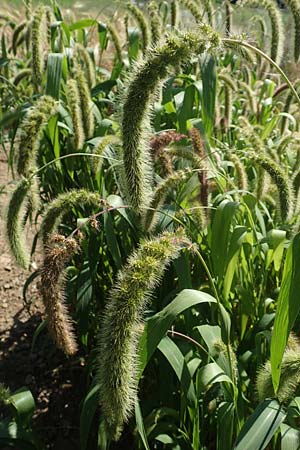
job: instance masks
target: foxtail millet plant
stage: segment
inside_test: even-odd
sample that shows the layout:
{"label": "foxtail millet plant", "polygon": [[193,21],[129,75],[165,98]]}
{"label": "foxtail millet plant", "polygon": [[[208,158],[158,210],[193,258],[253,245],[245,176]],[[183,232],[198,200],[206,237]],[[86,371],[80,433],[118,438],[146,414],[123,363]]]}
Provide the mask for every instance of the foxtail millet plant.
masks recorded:
{"label": "foxtail millet plant", "polygon": [[83,146],[85,141],[85,137],[83,125],[82,111],[80,105],[80,98],[77,81],[73,79],[69,79],[66,85],[66,98],[68,107],[72,120],[73,125],[74,141],[74,146],[76,150],[81,149]]}
{"label": "foxtail millet plant", "polygon": [[192,142],[194,151],[196,156],[192,160],[194,168],[199,170],[198,173],[198,177],[200,184],[200,191],[199,204],[205,207],[208,206],[208,188],[207,171],[208,173],[207,166],[208,168],[207,159],[207,155],[203,141],[202,137],[199,130],[193,126],[189,132]]}
{"label": "foxtail millet plant", "polygon": [[32,69],[30,68],[25,68],[21,70],[20,70],[13,79],[12,82],[16,87],[22,80],[23,80],[30,77],[31,79],[32,73]]}
{"label": "foxtail millet plant", "polygon": [[229,1],[230,0],[225,0],[225,36],[230,36],[232,31],[232,7]]}
{"label": "foxtail millet plant", "polygon": [[99,334],[98,367],[96,378],[99,384],[99,395],[100,403],[105,420],[107,432],[112,440],[118,440],[124,424],[131,416],[137,397],[137,348],[143,312],[152,292],[161,279],[168,264],[178,256],[180,250],[190,246],[190,242],[181,231],[174,233],[166,232],[152,240],[142,242],[137,250],[130,257],[124,268],[119,272],[115,287],[111,290],[110,298],[106,305]]}
{"label": "foxtail millet plant", "polygon": [[234,166],[235,174],[236,185],[239,190],[246,191],[248,190],[248,178],[247,174],[246,169],[241,159],[236,153],[231,152],[229,153],[228,154],[228,159],[232,162]]}
{"label": "foxtail millet plant", "polygon": [[91,98],[90,90],[83,70],[78,63],[75,63],[74,68],[74,77],[77,83],[78,90],[80,99],[80,104],[82,115],[84,131],[86,139],[93,137],[94,129],[95,124],[94,123],[93,104]]}
{"label": "foxtail millet plant", "polygon": [[96,81],[96,77],[94,63],[90,54],[88,51],[82,44],[76,43],[74,50],[74,52],[77,57],[83,64],[84,70],[88,84],[89,88],[91,88],[95,85]]}
{"label": "foxtail millet plant", "polygon": [[58,103],[51,96],[41,96],[38,100],[28,111],[21,125],[21,136],[18,153],[17,170],[18,174],[26,177],[36,170],[36,162],[41,140],[43,136],[43,131],[49,120],[53,116],[58,112]]}
{"label": "foxtail millet plant", "polygon": [[64,271],[65,265],[74,255],[79,250],[78,242],[73,238],[66,238],[61,235],[53,234],[49,240],[45,253],[41,274],[40,291],[43,301],[47,318],[47,323],[49,331],[56,345],[67,355],[73,355],[77,350],[77,346],[72,322],[70,318],[65,304],[63,291],[64,289],[65,276]]}
{"label": "foxtail millet plant", "polygon": [[254,161],[269,174],[272,180],[275,184],[278,190],[280,207],[280,215],[283,222],[289,221],[291,219],[294,212],[294,195],[291,183],[290,182],[289,177],[285,170],[272,158],[265,154],[256,153],[248,154],[249,158]]}
{"label": "foxtail millet plant", "polygon": [[94,174],[95,174],[100,171],[103,163],[103,158],[101,158],[106,150],[110,148],[112,144],[116,145],[121,143],[121,142],[118,136],[114,135],[106,135],[102,137],[99,140],[98,144],[94,146],[93,150],[93,154],[99,156],[98,158],[91,158],[91,167]]}
{"label": "foxtail millet plant", "polygon": [[40,5],[34,12],[33,20],[31,30],[32,61],[33,81],[37,87],[41,85],[43,75],[44,65],[44,59],[43,50],[45,39],[45,34],[47,38],[47,33],[45,33],[45,26],[46,9],[44,6]]}
{"label": "foxtail millet plant", "polygon": [[214,11],[211,0],[194,0],[197,5],[202,9],[202,21],[206,13],[208,21],[208,22],[210,26],[214,27],[214,23],[213,19],[214,15]]}
{"label": "foxtail millet plant", "polygon": [[287,4],[290,8],[293,16],[294,22],[294,30],[295,34],[294,45],[294,56],[295,62],[299,62],[298,61],[300,54],[300,1],[298,0],[287,0],[286,2]]}
{"label": "foxtail millet plant", "polygon": [[[300,360],[299,345],[297,349],[289,348],[284,353],[281,365],[281,374],[279,387],[276,396],[278,398],[279,402],[287,406],[293,400],[300,385]],[[275,396],[272,380],[271,361],[267,361],[258,371],[256,382],[256,389],[260,402],[267,398],[271,398]]]}
{"label": "foxtail millet plant", "polygon": [[201,23],[202,21],[202,15],[199,9],[199,7],[195,0],[179,0],[179,3],[181,3],[183,7],[190,11],[190,12],[197,22]]}
{"label": "foxtail millet plant", "polygon": [[29,268],[30,260],[30,253],[26,245],[26,242],[24,234],[24,219],[26,211],[26,203],[34,180],[33,178],[29,179],[22,178],[19,182],[11,197],[8,208],[6,223],[7,236],[11,251],[17,262],[22,268],[27,269]]}
{"label": "foxtail millet plant", "polygon": [[[283,111],[285,113],[289,113],[290,109],[291,106],[294,100],[294,96],[292,92],[288,91],[285,101]],[[288,119],[286,115],[283,115],[281,121],[281,134],[284,134],[285,131],[287,131],[288,125]],[[296,90],[299,91],[300,81],[300,79],[296,79],[293,84]]]}
{"label": "foxtail millet plant", "polygon": [[[262,155],[266,153],[266,148],[264,142],[252,127],[246,118],[243,116],[239,118],[243,128],[239,131],[241,132],[241,136],[245,141],[248,147],[252,149],[256,154]],[[262,199],[267,192],[270,186],[270,177],[266,171],[260,166],[258,166],[256,179],[255,180],[255,194],[258,201]]]}
{"label": "foxtail millet plant", "polygon": [[140,29],[142,36],[142,44],[143,52],[145,55],[145,53],[149,46],[151,41],[151,33],[149,25],[147,20],[145,16],[141,10],[134,4],[129,2],[126,4],[126,8],[131,14],[137,23]]}
{"label": "foxtail millet plant", "polygon": [[48,241],[52,234],[56,232],[61,220],[64,215],[72,210],[72,208],[81,207],[99,209],[102,202],[100,195],[96,192],[93,192],[83,189],[74,190],[76,189],[63,193],[49,203],[46,207],[40,229],[40,233],[45,247],[48,245]]}
{"label": "foxtail millet plant", "polygon": [[255,7],[262,7],[266,9],[270,18],[272,35],[271,40],[271,52],[270,57],[278,64],[280,64],[282,59],[283,53],[284,35],[282,18],[277,6],[272,0],[260,0],[262,1],[254,0],[243,0],[242,3],[243,5]]}
{"label": "foxtail millet plant", "polygon": [[180,15],[179,9],[179,5],[178,0],[172,0],[170,6],[171,21],[171,25],[173,28],[177,28],[179,24],[179,13]]}
{"label": "foxtail millet plant", "polygon": [[226,132],[230,126],[232,121],[232,117],[233,99],[232,91],[236,92],[238,89],[236,83],[233,81],[231,77],[226,74],[222,73],[218,74],[218,80],[219,80],[223,82],[224,92],[224,115],[226,122]]}
{"label": "foxtail millet plant", "polygon": [[27,20],[23,20],[25,21],[20,22],[15,28],[12,35],[12,49],[15,56],[17,53],[18,48],[19,44],[19,38],[21,34],[28,25],[28,21]]}
{"label": "foxtail millet plant", "polygon": [[106,24],[107,30],[110,36],[110,37],[115,49],[115,53],[117,57],[117,58],[121,64],[123,59],[122,54],[122,43],[119,36],[118,32],[116,28],[112,22],[110,22]]}
{"label": "foxtail millet plant", "polygon": [[244,108],[245,111],[248,106],[249,108],[251,113],[256,114],[257,112],[257,105],[255,92],[253,92],[253,91],[249,85],[249,84],[241,80],[238,80],[239,90],[241,91],[241,95],[242,95],[247,99],[247,103],[245,103]]}
{"label": "foxtail millet plant", "polygon": [[149,208],[143,218],[143,229],[147,232],[152,231],[156,224],[159,215],[159,211],[170,189],[177,189],[180,184],[188,179],[192,175],[192,171],[189,167],[188,169],[182,170],[177,171],[161,181],[156,188],[153,195]]}
{"label": "foxtail millet plant", "polygon": [[172,174],[174,170],[172,162],[172,156],[165,150],[170,144],[174,144],[181,141],[186,138],[186,136],[175,131],[170,130],[160,133],[158,133],[151,138],[150,143],[150,148],[152,157],[154,162],[154,166],[157,166],[158,173],[164,177],[167,177]]}
{"label": "foxtail millet plant", "polygon": [[31,17],[32,13],[32,0],[24,0],[25,6],[25,12],[26,20],[29,21]]}
{"label": "foxtail millet plant", "polygon": [[123,103],[122,125],[123,157],[128,201],[139,215],[144,207],[148,205],[151,199],[151,187],[152,169],[149,155],[148,142],[149,114],[151,107],[151,101],[160,81],[166,77],[171,66],[175,67],[184,62],[193,54],[200,54],[204,51],[214,50],[220,46],[220,38],[208,25],[201,25],[196,32],[167,36],[165,44],[161,47],[157,47],[150,51],[145,60],[135,66]]}
{"label": "foxtail millet plant", "polygon": [[155,45],[160,39],[162,34],[163,26],[158,6],[156,1],[151,1],[148,6],[148,10],[150,19],[151,35],[151,41],[152,45]]}

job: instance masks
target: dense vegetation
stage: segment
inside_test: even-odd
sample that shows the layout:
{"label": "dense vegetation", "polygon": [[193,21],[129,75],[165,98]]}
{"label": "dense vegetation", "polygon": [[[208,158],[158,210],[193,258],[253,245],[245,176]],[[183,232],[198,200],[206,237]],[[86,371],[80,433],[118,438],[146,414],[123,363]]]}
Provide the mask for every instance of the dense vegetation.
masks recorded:
{"label": "dense vegetation", "polygon": [[[7,211],[7,238],[16,261],[30,273],[27,284],[40,277],[40,294],[45,307],[45,320],[36,331],[35,341],[45,324],[55,344],[69,357],[78,354],[83,358],[82,380],[86,379],[87,391],[81,407],[81,449],[133,448],[137,449],[250,450],[299,448],[300,384],[299,302],[300,282],[300,221],[299,82],[291,78],[300,53],[300,0],[287,0],[288,11],[281,12],[273,0],[249,0],[237,5],[194,0],[151,1],[142,11],[133,2],[119,6],[113,19],[64,16],[58,5],[35,7],[27,0],[23,18],[17,21],[11,11],[1,17],[1,143],[16,183]],[[0,423],[0,445],[12,444],[31,449],[41,448],[31,428],[30,418],[34,404],[29,390],[12,394],[3,386],[0,397],[11,408],[12,416]],[[251,38],[234,35],[235,15],[244,7],[252,8],[251,21],[243,25]],[[292,47],[285,40],[285,14],[294,21],[295,38]],[[31,249],[23,237],[26,223],[39,228]],[[43,266],[34,271],[31,259],[39,247],[44,255]]]}

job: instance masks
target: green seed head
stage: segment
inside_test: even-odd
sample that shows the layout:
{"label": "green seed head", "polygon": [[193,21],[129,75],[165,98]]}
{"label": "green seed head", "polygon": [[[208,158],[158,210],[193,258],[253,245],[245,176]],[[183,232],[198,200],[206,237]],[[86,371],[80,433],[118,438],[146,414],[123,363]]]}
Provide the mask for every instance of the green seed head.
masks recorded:
{"label": "green seed head", "polygon": [[26,204],[33,180],[21,179],[13,193],[8,207],[6,227],[8,239],[11,251],[17,262],[22,268],[27,269],[29,268],[30,260],[30,253],[27,247],[24,232],[24,218],[26,210]]}
{"label": "green seed head", "polygon": [[41,96],[39,99],[27,113],[21,125],[21,135],[17,165],[17,171],[19,175],[23,175],[27,177],[36,169],[36,162],[41,140],[43,136],[43,131],[50,118],[58,112],[58,104],[51,96]]}
{"label": "green seed head", "polygon": [[137,388],[136,375],[138,363],[137,358],[137,347],[143,311],[148,300],[155,287],[161,279],[168,264],[177,257],[180,250],[191,244],[179,230],[177,233],[165,233],[153,240],[143,242],[138,249],[129,259],[123,270],[119,273],[116,285],[112,291],[104,313],[99,336],[98,367],[97,379],[100,387],[100,403],[105,419],[107,431],[112,439],[117,440],[120,435],[123,425],[132,414],[137,395]]}

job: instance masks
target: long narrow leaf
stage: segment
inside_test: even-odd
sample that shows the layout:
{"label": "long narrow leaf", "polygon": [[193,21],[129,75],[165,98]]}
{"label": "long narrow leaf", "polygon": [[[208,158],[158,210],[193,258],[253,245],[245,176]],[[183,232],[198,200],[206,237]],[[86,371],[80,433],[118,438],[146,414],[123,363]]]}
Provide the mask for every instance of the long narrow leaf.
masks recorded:
{"label": "long narrow leaf", "polygon": [[285,418],[286,414],[284,410],[276,400],[272,399],[268,399],[259,404],[254,412],[247,421],[242,429],[237,441],[237,443],[233,450],[264,450],[266,447]]}
{"label": "long narrow leaf", "polygon": [[287,342],[289,334],[299,313],[300,307],[299,297],[300,287],[300,234],[297,234],[293,240],[288,250],[285,263],[281,288],[278,300],[278,304],[271,341],[271,356],[272,378],[275,392],[277,392],[279,386],[281,370],[281,364],[283,355]]}
{"label": "long narrow leaf", "polygon": [[140,362],[139,369],[139,377],[141,376],[147,364],[161,340],[164,336],[174,320],[177,316],[179,314],[191,307],[205,303],[216,303],[216,299],[207,293],[189,289],[185,289],[168,305],[162,310],[147,321],[142,335],[140,340],[139,357]]}

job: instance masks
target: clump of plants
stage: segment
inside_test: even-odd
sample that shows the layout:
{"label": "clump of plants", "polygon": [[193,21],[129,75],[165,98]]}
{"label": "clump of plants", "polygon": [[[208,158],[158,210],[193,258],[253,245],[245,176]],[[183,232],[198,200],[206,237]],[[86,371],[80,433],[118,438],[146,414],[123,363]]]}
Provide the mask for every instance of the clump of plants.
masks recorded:
{"label": "clump of plants", "polygon": [[[280,66],[284,42],[282,12],[267,0],[263,2],[271,24],[262,23],[271,33],[270,45],[262,50],[242,36],[232,36],[235,15],[242,7],[190,1],[151,2],[144,10],[129,1],[115,17],[65,21],[56,1],[51,8],[26,4],[26,21],[16,24],[2,40],[8,55],[15,55],[0,69],[4,79],[0,92],[3,101],[2,142],[7,152],[9,166],[17,181],[8,206],[6,226],[11,252],[22,267],[33,272],[36,248],[41,248],[43,263],[29,279],[39,278],[49,336],[68,359],[78,354],[89,363],[82,369],[88,389],[81,406],[80,448],[152,448],[239,450],[268,448],[285,450],[290,440],[299,446],[299,435],[297,431],[299,346],[291,331],[298,332],[299,238],[299,192],[298,111],[300,100],[296,89]],[[32,248],[26,243],[25,228],[38,223]],[[96,422],[91,419],[99,411],[99,432],[92,432]],[[226,19],[226,30],[218,25],[218,15]],[[194,17],[193,29],[186,31],[189,18]],[[246,1],[243,8],[259,6],[254,2]],[[294,19],[297,5],[290,5]]]}

